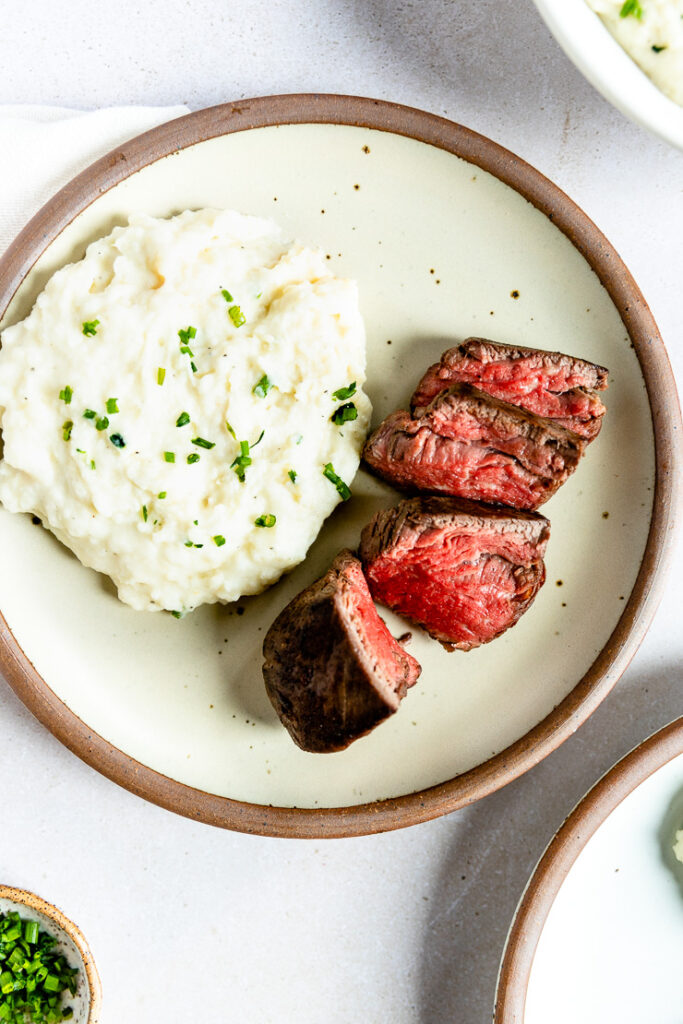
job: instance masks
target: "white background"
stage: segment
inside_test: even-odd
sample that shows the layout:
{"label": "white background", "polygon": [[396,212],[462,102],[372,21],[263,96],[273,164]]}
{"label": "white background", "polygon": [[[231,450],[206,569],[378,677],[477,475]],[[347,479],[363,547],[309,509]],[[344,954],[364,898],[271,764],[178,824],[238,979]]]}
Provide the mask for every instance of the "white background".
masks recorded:
{"label": "white background", "polygon": [[[630,747],[682,712],[683,587],[672,580],[654,626],[619,686],[578,734],[527,776],[469,809],[407,831],[362,839],[320,842],[279,841],[225,833],[175,817],[128,794],[86,767],[41,728],[0,680],[0,881],[38,891],[78,921],[91,943],[105,983],[105,1024],[344,1022],[407,1024],[485,1024],[491,1017],[497,968],[514,907],[544,846],[578,798]],[[679,379],[683,380],[682,300],[683,156],[625,120],[593,91],[563,55],[528,0],[157,0],[103,4],[85,0],[4,0],[0,41],[0,101],[88,108],[119,104],[187,104],[193,108],[265,93],[307,91],[360,93],[415,105],[464,123],[512,149],[553,179],[581,205],[616,246],[640,285],[660,325]],[[683,575],[681,553],[674,574]]]}

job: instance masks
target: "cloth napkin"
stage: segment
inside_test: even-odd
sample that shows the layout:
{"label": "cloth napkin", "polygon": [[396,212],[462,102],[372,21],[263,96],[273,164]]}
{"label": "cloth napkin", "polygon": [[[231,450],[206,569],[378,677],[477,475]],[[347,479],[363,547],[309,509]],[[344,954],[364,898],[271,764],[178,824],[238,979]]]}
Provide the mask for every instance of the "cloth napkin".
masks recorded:
{"label": "cloth napkin", "polygon": [[51,107],[29,106],[0,106],[0,152],[4,153],[0,171],[2,202],[0,210],[0,253],[4,251],[24,225],[50,197],[73,177],[102,155],[128,139],[157,125],[187,113],[187,107],[132,107],[110,108],[88,113]]}

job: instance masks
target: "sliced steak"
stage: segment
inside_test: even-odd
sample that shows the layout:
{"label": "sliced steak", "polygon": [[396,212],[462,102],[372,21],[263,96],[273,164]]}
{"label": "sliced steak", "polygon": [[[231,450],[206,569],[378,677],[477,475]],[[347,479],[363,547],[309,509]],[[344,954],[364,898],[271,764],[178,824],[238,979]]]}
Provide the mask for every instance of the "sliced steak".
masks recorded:
{"label": "sliced steak", "polygon": [[596,393],[608,387],[608,371],[603,367],[565,354],[497,343],[486,339],[469,338],[460,345],[446,351],[439,362],[430,367],[420,382],[411,400],[411,409],[416,415],[447,387],[456,382],[469,383],[496,398],[526,409],[542,417],[552,419],[589,441],[598,435],[606,408]]}
{"label": "sliced steak", "polygon": [[278,616],[265,637],[263,674],[268,695],[278,715],[297,745],[306,751],[329,752],[343,749],[396,711],[401,700],[420,675],[421,667],[394,639],[375,609],[359,560],[347,549],[339,554],[326,574],[293,599]]}
{"label": "sliced steak", "polygon": [[545,579],[544,554],[550,532],[548,519],[534,513],[492,508],[459,499],[436,496],[404,500],[396,507],[378,512],[361,534],[360,557],[373,598],[422,626],[447,649],[469,650],[495,638],[517,622],[529,607]]}
{"label": "sliced steak", "polygon": [[501,402],[467,384],[455,384],[441,392],[415,419],[406,411],[399,411],[387,417],[365,444],[363,456],[369,466],[389,482],[404,489],[429,491],[525,509],[535,509],[548,499],[576,468],[586,443],[575,434],[551,420],[542,418],[508,403]]}

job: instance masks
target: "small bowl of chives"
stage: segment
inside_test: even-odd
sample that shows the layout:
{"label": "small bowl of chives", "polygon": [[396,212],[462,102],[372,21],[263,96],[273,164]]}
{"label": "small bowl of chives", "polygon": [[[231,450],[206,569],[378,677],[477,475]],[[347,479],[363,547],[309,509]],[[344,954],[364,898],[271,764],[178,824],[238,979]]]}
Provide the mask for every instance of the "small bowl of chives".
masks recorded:
{"label": "small bowl of chives", "polygon": [[58,909],[29,891],[0,885],[0,1024],[60,1024],[63,1020],[76,1024],[98,1024],[101,1004],[101,984],[91,951],[79,928]]}

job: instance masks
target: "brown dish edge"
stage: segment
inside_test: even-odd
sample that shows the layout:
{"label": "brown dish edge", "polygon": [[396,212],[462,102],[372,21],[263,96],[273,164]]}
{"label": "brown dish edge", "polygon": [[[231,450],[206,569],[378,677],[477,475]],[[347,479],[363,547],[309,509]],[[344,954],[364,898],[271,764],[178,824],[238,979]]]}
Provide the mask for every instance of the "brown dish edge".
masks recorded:
{"label": "brown dish edge", "polygon": [[534,957],[546,921],[556,897],[576,860],[591,838],[621,802],[651,775],[675,757],[683,753],[683,716],[655,733],[628,754],[603,776],[571,813],[551,841],[529,881],[516,912],[508,935],[499,973],[493,1024],[523,1024],[528,986]]}
{"label": "brown dish edge", "polygon": [[59,191],[28,223],[0,260],[0,316],[26,275],[55,237],[99,196],[141,168],[182,149],[217,136],[267,126],[310,123],[348,125],[386,131],[441,148],[485,170],[523,196],[565,234],[595,272],[616,306],[633,344],[646,385],[653,423],[655,451],[655,487],[649,535],[637,579],[617,625],[594,663],[569,694],[534,728],[502,752],[456,778],[418,792],[356,806],[317,809],[260,805],[211,794],[176,781],[136,761],[91,730],[55,694],[33,667],[0,614],[0,668],[23,703],[63,744],[103,775],[139,796],[192,819],[243,832],[281,837],[331,838],[378,833],[426,821],[465,806],[498,789],[530,769],[575,732],[611,690],[633,657],[649,626],[661,596],[664,572],[671,558],[680,489],[679,437],[683,434],[677,393],[668,357],[651,312],[627,268],[599,229],[561,190],[530,165],[492,141],[455,122],[409,107],[369,98],[318,94],[296,94],[256,98],[207,108],[169,122],[136,137],[101,158]]}

